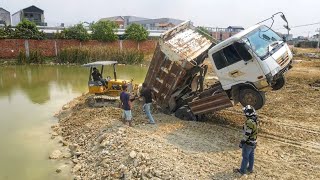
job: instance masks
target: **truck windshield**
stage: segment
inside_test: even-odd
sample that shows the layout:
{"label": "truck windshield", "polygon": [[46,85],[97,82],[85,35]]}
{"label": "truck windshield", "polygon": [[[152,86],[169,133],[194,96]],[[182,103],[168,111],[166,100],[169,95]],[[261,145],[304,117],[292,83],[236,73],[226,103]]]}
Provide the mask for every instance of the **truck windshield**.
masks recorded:
{"label": "truck windshield", "polygon": [[273,54],[272,52],[281,44],[283,43],[283,42],[279,35],[277,34],[272,30],[266,26],[262,26],[245,36],[243,40],[247,43],[258,56],[263,60]]}

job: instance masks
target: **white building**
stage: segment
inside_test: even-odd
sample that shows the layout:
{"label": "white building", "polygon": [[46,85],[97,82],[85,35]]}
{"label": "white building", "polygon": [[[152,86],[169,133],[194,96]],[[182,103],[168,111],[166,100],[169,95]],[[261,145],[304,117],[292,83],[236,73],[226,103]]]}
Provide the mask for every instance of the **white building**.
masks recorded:
{"label": "white building", "polygon": [[0,7],[0,24],[5,25],[11,25],[11,19],[10,12]]}

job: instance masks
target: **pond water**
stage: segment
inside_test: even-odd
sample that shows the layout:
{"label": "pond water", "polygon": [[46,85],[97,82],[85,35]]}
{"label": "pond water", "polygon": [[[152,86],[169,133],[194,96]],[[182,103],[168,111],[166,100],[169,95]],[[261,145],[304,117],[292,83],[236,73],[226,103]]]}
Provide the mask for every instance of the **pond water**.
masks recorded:
{"label": "pond water", "polygon": [[[67,169],[63,170],[59,175],[54,171],[66,162],[61,161],[49,160],[48,157],[53,150],[60,146],[56,140],[51,140],[50,135],[51,130],[50,126],[57,123],[57,119],[52,116],[61,109],[61,107],[69,101],[87,91],[87,83],[90,71],[86,68],[78,66],[11,66],[9,67],[0,67],[0,179],[22,179],[26,180],[47,179],[71,179],[71,175]],[[142,83],[148,68],[136,66],[117,66],[117,73],[119,79],[129,79],[134,78],[134,83]],[[110,75],[112,78],[113,70],[109,67],[105,67],[104,76]]]}

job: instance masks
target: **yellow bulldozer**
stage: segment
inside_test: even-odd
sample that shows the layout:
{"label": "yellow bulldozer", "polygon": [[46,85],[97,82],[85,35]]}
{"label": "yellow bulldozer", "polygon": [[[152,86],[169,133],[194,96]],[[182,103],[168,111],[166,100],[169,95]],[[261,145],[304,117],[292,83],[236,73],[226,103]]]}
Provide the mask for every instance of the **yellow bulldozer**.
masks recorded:
{"label": "yellow bulldozer", "polygon": [[[138,95],[138,91],[139,85],[137,84],[133,84],[133,79],[129,80],[117,79],[116,66],[119,63],[116,61],[95,61],[97,62],[88,63],[81,66],[89,68],[89,76],[88,85],[89,93],[92,94],[87,100],[89,106],[96,107],[100,107],[109,105],[111,100],[111,102],[119,100],[120,93],[122,92],[122,85],[127,85],[128,94],[129,92],[132,98]],[[113,66],[113,78],[109,75],[106,76],[106,78],[103,78],[104,66]],[[97,68],[101,66],[100,73]]]}

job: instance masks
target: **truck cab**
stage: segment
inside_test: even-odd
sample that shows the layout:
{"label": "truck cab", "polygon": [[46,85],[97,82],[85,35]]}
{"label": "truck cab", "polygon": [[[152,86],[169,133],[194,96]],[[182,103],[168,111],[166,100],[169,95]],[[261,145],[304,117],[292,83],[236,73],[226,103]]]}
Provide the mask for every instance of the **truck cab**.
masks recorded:
{"label": "truck cab", "polygon": [[280,36],[267,26],[263,25],[256,25],[231,37],[211,48],[208,53],[208,56],[212,63],[215,72],[218,77],[222,87],[235,102],[240,102],[242,105],[249,104],[253,105],[256,109],[260,109],[264,105],[265,101],[264,92],[270,89],[277,90],[281,89],[285,83],[284,74],[291,66],[293,56],[287,44]]}

